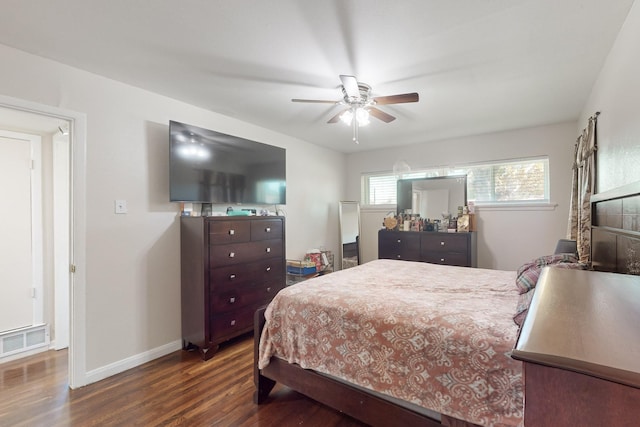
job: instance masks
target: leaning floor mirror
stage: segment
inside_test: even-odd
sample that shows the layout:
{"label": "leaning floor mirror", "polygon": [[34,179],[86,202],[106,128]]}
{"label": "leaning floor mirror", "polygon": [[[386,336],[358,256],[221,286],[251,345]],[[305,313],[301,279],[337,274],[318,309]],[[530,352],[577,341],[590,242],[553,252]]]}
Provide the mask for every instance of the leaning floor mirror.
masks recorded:
{"label": "leaning floor mirror", "polygon": [[359,203],[355,201],[339,201],[339,208],[340,242],[340,269],[346,269],[358,265],[360,261],[359,239],[360,233],[360,214]]}

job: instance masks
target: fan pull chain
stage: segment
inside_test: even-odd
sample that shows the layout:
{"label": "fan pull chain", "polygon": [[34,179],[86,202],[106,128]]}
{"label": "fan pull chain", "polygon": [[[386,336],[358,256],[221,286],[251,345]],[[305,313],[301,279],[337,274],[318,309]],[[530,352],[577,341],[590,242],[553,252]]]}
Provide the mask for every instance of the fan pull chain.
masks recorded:
{"label": "fan pull chain", "polygon": [[353,131],[353,141],[357,144],[359,144],[358,135],[358,127],[359,127],[357,119],[354,110],[353,121],[352,119]]}

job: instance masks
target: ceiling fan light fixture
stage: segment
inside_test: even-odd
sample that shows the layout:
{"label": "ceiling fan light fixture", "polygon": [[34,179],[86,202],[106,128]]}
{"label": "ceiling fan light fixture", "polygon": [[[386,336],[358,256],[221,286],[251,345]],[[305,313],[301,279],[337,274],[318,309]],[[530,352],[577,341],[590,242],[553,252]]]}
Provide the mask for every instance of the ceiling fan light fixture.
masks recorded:
{"label": "ceiling fan light fixture", "polygon": [[359,107],[356,108],[354,108],[344,111],[340,116],[340,120],[347,125],[351,125],[353,121],[354,116],[358,126],[367,126],[370,122],[369,113],[366,109]]}
{"label": "ceiling fan light fixture", "polygon": [[365,126],[369,124],[370,123],[369,116],[369,111],[363,108],[357,108],[356,111],[356,119],[358,123],[359,126]]}
{"label": "ceiling fan light fixture", "polygon": [[354,115],[353,114],[352,110],[345,110],[340,116],[340,120],[347,125],[351,125],[353,118]]}

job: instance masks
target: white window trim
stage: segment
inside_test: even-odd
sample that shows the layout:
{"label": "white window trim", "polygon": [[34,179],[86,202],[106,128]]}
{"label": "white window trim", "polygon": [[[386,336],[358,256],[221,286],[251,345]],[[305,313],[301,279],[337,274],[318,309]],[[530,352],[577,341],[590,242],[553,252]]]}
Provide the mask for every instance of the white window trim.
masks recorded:
{"label": "white window trim", "polygon": [[[475,205],[475,210],[478,211],[553,211],[558,207],[558,203],[551,202],[547,203],[541,202],[528,203],[518,202],[507,204],[489,204]],[[375,205],[369,204],[360,206],[362,211],[374,211],[397,212],[397,204]]]}
{"label": "white window trim", "polygon": [[397,205],[395,204],[367,204],[361,206],[361,210],[381,211],[396,212],[397,210]]}
{"label": "white window trim", "polygon": [[523,202],[516,202],[514,203],[508,203],[496,204],[490,203],[478,205],[476,202],[475,207],[475,211],[551,211],[556,209],[559,203],[548,202],[550,203],[540,202],[527,203]]}

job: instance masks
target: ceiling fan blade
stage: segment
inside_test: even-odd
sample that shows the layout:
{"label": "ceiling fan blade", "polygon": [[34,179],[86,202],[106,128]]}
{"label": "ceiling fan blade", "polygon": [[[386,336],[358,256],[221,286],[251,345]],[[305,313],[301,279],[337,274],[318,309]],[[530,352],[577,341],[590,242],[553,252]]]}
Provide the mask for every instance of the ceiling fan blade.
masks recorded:
{"label": "ceiling fan blade", "polygon": [[373,99],[377,105],[393,104],[404,103],[416,102],[420,99],[418,93],[408,93],[395,95],[375,97]]}
{"label": "ceiling fan blade", "polygon": [[371,106],[368,110],[370,114],[378,119],[384,121],[385,123],[389,123],[397,118],[393,116],[376,108],[372,107]]}
{"label": "ceiling fan blade", "polygon": [[343,86],[346,92],[349,97],[358,100],[360,99],[360,92],[357,80],[355,76],[345,75],[339,75]]}
{"label": "ceiling fan blade", "polygon": [[309,103],[322,103],[337,104],[341,101],[322,100],[306,99],[291,99],[292,102]]}
{"label": "ceiling fan blade", "polygon": [[332,117],[327,123],[331,124],[332,123],[336,123],[340,121],[340,116],[346,111],[350,109],[351,108],[347,108],[342,110]]}

